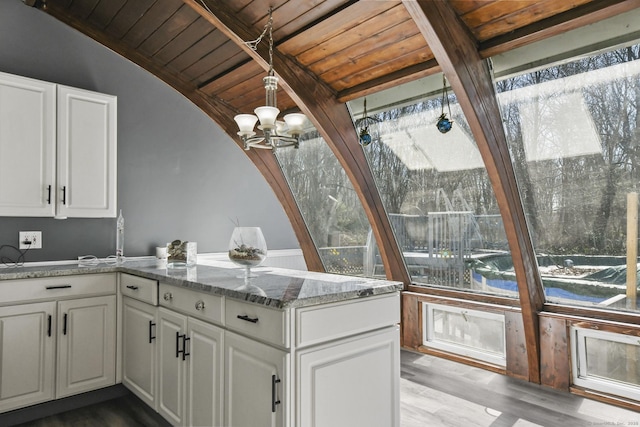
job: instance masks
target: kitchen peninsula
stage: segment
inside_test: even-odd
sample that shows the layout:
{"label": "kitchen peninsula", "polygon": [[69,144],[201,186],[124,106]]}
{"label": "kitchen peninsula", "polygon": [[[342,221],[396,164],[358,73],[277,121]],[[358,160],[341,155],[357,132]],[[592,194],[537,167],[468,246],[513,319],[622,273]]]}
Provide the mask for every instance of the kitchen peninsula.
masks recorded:
{"label": "kitchen peninsula", "polygon": [[252,269],[256,277],[245,280],[243,270],[228,262],[203,259],[196,266],[185,269],[167,269],[163,262],[148,258],[129,260],[119,265],[100,264],[83,268],[70,263],[0,269],[0,332],[2,339],[0,413],[121,383],[174,425],[201,425],[338,426],[342,425],[399,426],[399,332],[401,283],[346,276],[268,267]]}

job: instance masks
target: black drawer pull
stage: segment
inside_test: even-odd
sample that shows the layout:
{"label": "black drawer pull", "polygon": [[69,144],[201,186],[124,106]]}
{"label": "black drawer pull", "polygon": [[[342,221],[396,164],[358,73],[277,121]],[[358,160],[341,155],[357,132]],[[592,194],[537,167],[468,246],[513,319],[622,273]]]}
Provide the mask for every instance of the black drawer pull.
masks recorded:
{"label": "black drawer pull", "polygon": [[259,320],[259,318],[258,317],[252,318],[246,315],[237,315],[237,318],[243,320],[253,323],[257,323]]}
{"label": "black drawer pull", "polygon": [[52,286],[46,286],[45,290],[63,289],[70,288],[73,286],[69,285],[54,285]]}
{"label": "black drawer pull", "polygon": [[276,405],[282,404],[281,403],[281,402],[277,397],[277,390],[276,388],[277,384],[281,382],[281,380],[274,375],[272,375],[272,413],[276,413]]}
{"label": "black drawer pull", "polygon": [[48,185],[47,192],[48,190],[47,203],[47,204],[51,204],[51,192],[52,186],[50,185]]}
{"label": "black drawer pull", "polygon": [[65,205],[66,205],[66,186],[63,186],[62,191],[62,204]]}
{"label": "black drawer pull", "polygon": [[64,313],[63,318],[63,335],[67,335],[67,320],[68,316],[67,313]]}
{"label": "black drawer pull", "polygon": [[50,315],[48,315],[47,322],[47,336],[50,337],[52,336],[52,316]]}
{"label": "black drawer pull", "polygon": [[128,285],[125,287],[132,290],[137,290],[139,289],[138,286]]}
{"label": "black drawer pull", "polygon": [[[186,356],[190,356],[190,351],[187,350],[187,342],[190,342],[190,337],[188,337],[185,335],[187,334],[183,335],[183,340],[182,359],[183,361],[186,360]],[[189,347],[190,349],[190,344]]]}
{"label": "black drawer pull", "polygon": [[156,325],[156,323],[151,320],[149,322],[149,343],[151,344],[154,339],[156,339],[156,337],[154,334],[154,328]]}

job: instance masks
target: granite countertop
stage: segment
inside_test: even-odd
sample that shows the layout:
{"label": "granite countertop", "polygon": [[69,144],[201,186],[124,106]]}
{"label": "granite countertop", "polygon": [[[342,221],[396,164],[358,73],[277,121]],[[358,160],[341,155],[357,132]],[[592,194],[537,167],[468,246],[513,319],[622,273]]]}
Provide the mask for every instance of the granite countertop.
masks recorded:
{"label": "granite countertop", "polygon": [[171,285],[246,301],[276,308],[299,307],[349,300],[370,296],[401,291],[404,285],[400,282],[287,269],[272,267],[260,267],[251,269],[253,277],[246,282],[243,276],[244,270],[227,261],[208,259],[200,260],[199,256],[198,265],[185,269],[167,269],[165,263],[154,258],[130,259],[118,265],[101,262],[96,265],[84,267],[74,263],[49,263],[42,265],[0,268],[0,280],[53,277],[82,274],[91,274],[121,272],[156,280]]}

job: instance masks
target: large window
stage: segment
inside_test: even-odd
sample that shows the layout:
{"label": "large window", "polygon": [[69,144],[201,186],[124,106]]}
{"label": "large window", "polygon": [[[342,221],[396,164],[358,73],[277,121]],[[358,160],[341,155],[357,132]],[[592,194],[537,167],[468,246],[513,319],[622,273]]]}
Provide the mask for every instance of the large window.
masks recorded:
{"label": "large window", "polygon": [[[367,123],[373,141],[364,148],[393,229],[413,282],[418,285],[447,287],[461,290],[517,297],[517,287],[501,217],[481,156],[463,115],[453,96],[449,98],[451,117],[455,121],[452,130],[445,134],[439,133],[436,123],[443,110],[442,97],[436,96],[406,105],[378,111],[367,120],[358,117],[355,123]],[[373,275],[378,275],[379,263],[372,262]],[[378,259],[375,248],[369,248],[374,260]],[[445,113],[450,113],[445,100]]]}
{"label": "large window", "polygon": [[[547,300],[551,302],[636,310],[635,302],[626,298],[627,291],[636,292],[637,281],[627,279],[627,209],[637,209],[637,202],[626,202],[634,199],[639,187],[640,145],[640,46],[635,45],[590,56],[496,82],[505,128],[523,202],[538,259]],[[637,243],[637,235],[633,235],[630,240]],[[631,267],[638,270],[634,259]]]}
{"label": "large window", "polygon": [[[327,272],[359,276],[366,275],[372,269],[366,266],[370,263],[367,247],[375,246],[367,217],[349,179],[330,148],[314,129],[306,133],[299,149],[288,148],[277,150],[276,155],[291,188]],[[384,268],[379,270],[384,277]]]}

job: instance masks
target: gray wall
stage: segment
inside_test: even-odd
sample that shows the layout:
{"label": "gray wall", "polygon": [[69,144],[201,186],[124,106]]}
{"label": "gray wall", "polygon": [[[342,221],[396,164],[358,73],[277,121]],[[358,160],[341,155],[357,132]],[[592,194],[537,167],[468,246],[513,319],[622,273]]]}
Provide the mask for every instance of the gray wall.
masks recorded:
{"label": "gray wall", "polygon": [[[180,94],[147,72],[39,10],[28,7],[19,0],[0,0],[0,71],[115,95],[118,99],[118,207],[125,218],[125,256],[153,255],[153,247],[174,239],[197,241],[199,253],[225,251],[236,219],[241,225],[262,227],[269,249],[300,248],[289,221],[271,189],[241,149],[210,119]],[[18,231],[42,230],[43,249],[28,251],[26,261],[73,259],[80,255],[90,254],[102,257],[115,253],[115,219],[69,219],[0,217],[0,245],[18,245]],[[14,257],[14,252],[5,246],[0,255]]]}

